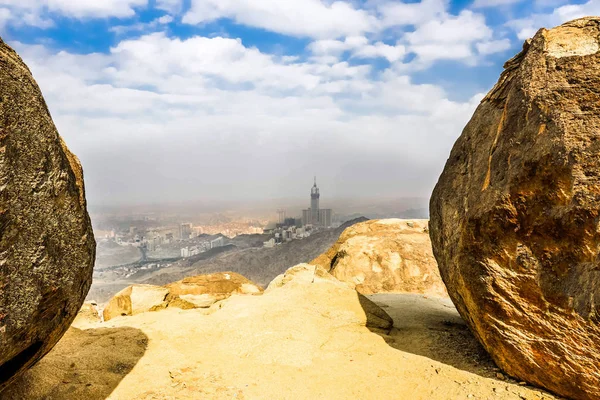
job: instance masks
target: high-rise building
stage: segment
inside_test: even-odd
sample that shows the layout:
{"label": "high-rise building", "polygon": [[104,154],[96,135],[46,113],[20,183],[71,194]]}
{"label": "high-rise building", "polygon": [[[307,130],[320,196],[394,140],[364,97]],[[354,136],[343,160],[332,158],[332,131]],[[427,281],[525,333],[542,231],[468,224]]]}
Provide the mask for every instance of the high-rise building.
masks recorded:
{"label": "high-rise building", "polygon": [[181,224],[180,225],[180,239],[182,240],[186,240],[190,239],[192,231],[193,225],[190,223],[183,223]]}
{"label": "high-rise building", "polygon": [[313,188],[312,186],[311,191],[311,208],[310,206],[311,214],[311,218],[313,222],[314,225],[318,225],[314,222],[319,220],[319,210],[320,192],[316,182],[316,176],[315,176]]}
{"label": "high-rise building", "polygon": [[330,227],[332,222],[332,209],[320,209],[320,191],[316,181],[316,177],[315,176],[314,184],[311,190],[311,199],[310,208],[302,211],[302,221],[303,225],[311,225],[319,227]]}
{"label": "high-rise building", "polygon": [[283,209],[279,209],[277,210],[278,214],[278,223],[283,225],[286,218],[286,211]]}

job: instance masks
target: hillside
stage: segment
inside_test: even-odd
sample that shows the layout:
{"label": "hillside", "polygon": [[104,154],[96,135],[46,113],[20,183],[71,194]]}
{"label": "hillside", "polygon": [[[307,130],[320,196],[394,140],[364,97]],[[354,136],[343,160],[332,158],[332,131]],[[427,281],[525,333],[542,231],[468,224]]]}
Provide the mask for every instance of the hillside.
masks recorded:
{"label": "hillside", "polygon": [[160,285],[179,280],[185,277],[224,271],[230,271],[238,273],[258,284],[265,287],[276,277],[295,265],[308,262],[326,251],[334,244],[345,229],[353,225],[368,220],[362,217],[347,222],[338,228],[319,232],[301,240],[296,240],[271,248],[248,248],[231,251],[212,258],[198,261],[190,265],[187,260],[181,261],[169,268],[154,272],[140,279],[141,283]]}
{"label": "hillside", "polygon": [[375,333],[366,328],[367,315],[354,290],[314,266],[305,265],[295,267],[273,283],[262,296],[234,296],[209,310],[181,310],[174,308],[127,317],[119,317],[104,323],[95,322],[89,318],[80,318],[51,353],[25,374],[4,394],[11,399],[32,399],[53,398],[65,400],[142,399],[425,399],[431,400],[472,399],[551,400],[553,396],[505,377],[497,369],[467,329],[448,299],[428,299],[418,295],[387,294],[372,297],[394,318],[396,328],[388,335]]}

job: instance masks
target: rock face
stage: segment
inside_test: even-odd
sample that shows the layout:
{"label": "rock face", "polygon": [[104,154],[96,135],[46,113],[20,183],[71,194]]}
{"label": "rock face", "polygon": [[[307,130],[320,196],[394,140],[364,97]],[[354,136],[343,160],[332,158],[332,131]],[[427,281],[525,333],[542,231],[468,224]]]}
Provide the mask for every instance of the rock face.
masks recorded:
{"label": "rock face", "polygon": [[29,70],[17,54],[0,40],[0,390],[6,387],[17,375],[33,365],[51,349],[66,331],[77,314],[90,287],[95,254],[95,244],[91,224],[86,209],[82,169],[77,158],[66,148],[54,125],[41,93]]}
{"label": "rock face", "polygon": [[548,30],[543,29],[524,45],[523,51],[508,62],[498,83],[484,99],[455,145],[431,199],[431,239],[442,277],[457,308],[472,330],[500,367],[509,374],[573,399],[600,399],[600,147],[600,27],[600,18],[585,18]]}
{"label": "rock face", "polygon": [[393,326],[393,320],[383,309],[364,296],[350,289],[343,283],[336,279],[324,269],[316,265],[301,264],[291,268],[283,274],[274,279],[268,287],[265,293],[273,292],[276,288],[281,288],[287,285],[286,289],[306,287],[307,292],[322,291],[327,291],[327,294],[322,294],[318,299],[333,307],[345,310],[352,309],[353,314],[339,315],[340,323],[347,316],[350,322],[354,323],[358,321],[362,325],[374,331],[388,334]]}
{"label": "rock face", "polygon": [[253,295],[263,293],[262,289],[241,275],[229,272],[191,277],[163,286],[159,286],[138,284],[127,287],[115,295],[108,303],[102,312],[105,321],[120,316],[130,316],[145,312],[158,310],[168,307],[172,307],[184,309],[207,308],[217,302],[225,299],[234,294],[246,294]]}
{"label": "rock face", "polygon": [[356,224],[346,229],[332,248],[311,262],[326,269],[339,280],[350,283],[362,294],[369,294],[387,292],[403,292],[447,296],[445,287],[440,277],[436,261],[432,252],[427,220],[413,220],[388,219],[384,220],[372,220]]}
{"label": "rock face", "polygon": [[103,318],[106,321],[119,316],[127,316],[134,315],[145,312],[158,310],[166,307],[167,303],[166,298],[170,291],[166,288],[150,285],[135,284],[128,287],[116,294],[109,302],[103,310]]}
{"label": "rock face", "polygon": [[231,272],[226,272],[185,278],[185,279],[165,286],[169,291],[168,300],[170,305],[177,305],[181,308],[202,308],[209,307],[216,302],[227,298],[234,294],[261,294],[263,290],[245,277],[239,274]]}

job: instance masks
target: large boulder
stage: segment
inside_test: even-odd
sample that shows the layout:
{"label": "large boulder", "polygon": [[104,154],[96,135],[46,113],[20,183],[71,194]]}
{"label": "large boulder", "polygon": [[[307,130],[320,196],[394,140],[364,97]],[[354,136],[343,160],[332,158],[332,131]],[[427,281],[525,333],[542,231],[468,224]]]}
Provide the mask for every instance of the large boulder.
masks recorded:
{"label": "large boulder", "polygon": [[65,333],[80,309],[91,284],[95,252],[95,243],[90,220],[86,208],[82,168],[78,160],[66,147],[55,127],[40,90],[27,67],[16,53],[0,39],[0,391],[4,389],[16,376],[33,365],[47,353]]}
{"label": "large boulder", "polygon": [[345,230],[334,245],[326,252],[310,263],[323,267],[339,280],[350,284],[363,294],[371,294],[385,292],[402,292],[448,296],[439,273],[436,261],[433,255],[428,230],[428,220],[420,220],[384,219],[386,220],[371,220],[353,225]]}
{"label": "large boulder", "polygon": [[459,312],[498,365],[509,374],[572,399],[600,399],[600,52],[600,18],[585,18],[548,30],[542,29],[524,45],[523,51],[507,63],[498,83],[484,99],[456,143],[431,199],[431,239],[442,277]]}
{"label": "large boulder", "polygon": [[376,304],[361,294],[350,288],[344,283],[335,278],[319,265],[300,264],[289,269],[283,274],[275,278],[269,285],[265,293],[269,294],[280,288],[285,288],[281,293],[288,292],[293,293],[304,292],[307,299],[312,299],[314,304],[323,303],[337,310],[343,310],[338,314],[329,316],[336,319],[337,323],[357,323],[379,333],[388,334],[393,326],[393,319],[382,309]]}

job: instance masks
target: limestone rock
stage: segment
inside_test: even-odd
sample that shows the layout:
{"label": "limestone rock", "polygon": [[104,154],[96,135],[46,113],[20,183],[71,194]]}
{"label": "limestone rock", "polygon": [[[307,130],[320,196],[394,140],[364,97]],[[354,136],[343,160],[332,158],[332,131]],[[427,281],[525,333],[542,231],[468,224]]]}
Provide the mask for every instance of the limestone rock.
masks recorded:
{"label": "limestone rock", "polygon": [[128,316],[150,311],[156,311],[167,307],[185,309],[208,308],[217,302],[225,299],[234,294],[249,295],[262,294],[262,289],[243,276],[232,272],[218,273],[191,277],[163,286],[138,284],[127,287],[113,297],[104,308],[103,315],[105,321],[121,316]]}
{"label": "limestone rock", "polygon": [[292,287],[301,290],[312,290],[315,286],[328,293],[322,295],[318,301],[325,302],[334,308],[342,310],[352,309],[354,313],[352,317],[353,322],[358,314],[358,323],[374,331],[382,333],[389,333],[393,326],[393,320],[384,310],[367,298],[349,287],[335,278],[324,269],[315,265],[305,264],[301,264],[291,268],[283,274],[274,279],[268,287],[265,293],[269,293],[280,288],[286,287],[290,291]]}
{"label": "limestone rock", "polygon": [[101,321],[98,304],[94,301],[86,301],[81,308],[72,324],[75,327],[81,329],[86,329],[90,327],[94,326]]}
{"label": "limestone rock", "polygon": [[431,199],[431,236],[435,256],[452,300],[472,330],[500,367],[510,375],[574,399],[600,399],[600,146],[600,55],[599,51],[600,18],[585,18],[548,30],[542,29],[524,45],[523,51],[507,63],[498,83],[484,99],[456,143]]}
{"label": "limestone rock", "polygon": [[403,292],[447,296],[446,290],[438,272],[437,264],[432,252],[427,220],[413,220],[388,219],[384,220],[372,220],[356,224],[346,229],[332,248],[311,262],[323,267],[339,280],[350,283],[359,293],[368,294],[387,292]]}
{"label": "limestone rock", "polygon": [[511,380],[500,381],[495,378],[494,365],[487,359],[476,357],[478,347],[451,305],[442,299],[410,294],[377,294],[378,302],[393,314],[399,327],[387,335],[375,334],[364,327],[367,318],[355,291],[313,266],[303,266],[289,272],[261,296],[233,296],[221,302],[217,311],[209,313],[202,309],[181,310],[172,308],[104,322],[91,329],[80,330],[73,327],[43,360],[24,374],[0,397],[11,400],[38,399],[80,400],[93,399],[175,399],[179,400],[286,399],[302,400],[327,399],[363,399],[452,400],[456,399],[533,400],[557,400],[554,396]]}
{"label": "limestone rock", "polygon": [[103,315],[105,322],[116,317],[134,315],[145,312],[158,310],[166,307],[167,303],[166,298],[169,293],[168,289],[163,287],[148,285],[137,284],[129,286],[118,293],[112,298],[103,310]]}
{"label": "limestone rock", "polygon": [[218,301],[223,300],[229,297],[233,294],[261,294],[263,290],[242,275],[231,272],[218,273],[189,277],[177,282],[172,283],[165,286],[169,292],[167,299],[170,307],[177,307],[185,309],[192,308],[207,308]]}
{"label": "limestone rock", "polygon": [[95,243],[90,220],[86,208],[82,168],[78,160],[66,147],[55,127],[39,88],[27,67],[16,53],[0,39],[0,360],[0,391],[6,387],[17,375],[32,366],[50,350],[68,329],[78,312],[90,287],[95,254]]}

